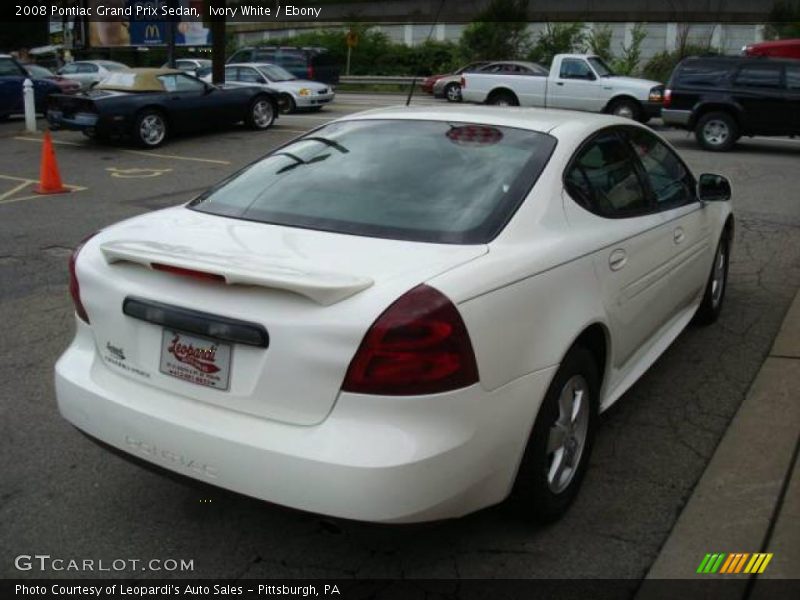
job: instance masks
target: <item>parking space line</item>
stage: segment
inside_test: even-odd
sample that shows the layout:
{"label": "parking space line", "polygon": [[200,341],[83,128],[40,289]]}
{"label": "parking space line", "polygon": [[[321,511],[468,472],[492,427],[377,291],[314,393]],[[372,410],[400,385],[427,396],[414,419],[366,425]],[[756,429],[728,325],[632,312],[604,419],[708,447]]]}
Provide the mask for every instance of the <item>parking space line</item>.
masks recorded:
{"label": "parking space line", "polygon": [[[16,186],[0,195],[0,205],[8,204],[33,199],[47,197],[47,194],[36,194],[19,197],[13,197],[13,194],[18,193],[29,186],[39,183],[39,180],[5,175],[0,175],[0,180],[7,180],[19,182]],[[86,187],[74,185],[64,184],[72,193],[86,190]]]}
{"label": "parking space line", "polygon": [[[223,165],[231,165],[231,162],[223,160],[181,156],[156,153],[148,151],[140,151],[121,148],[117,150],[123,153],[145,156],[146,157],[163,158],[176,160],[180,160]],[[85,144],[60,140],[53,140],[53,144],[86,147]],[[41,143],[42,139],[22,136],[16,136],[12,139],[23,141],[36,142]]]}

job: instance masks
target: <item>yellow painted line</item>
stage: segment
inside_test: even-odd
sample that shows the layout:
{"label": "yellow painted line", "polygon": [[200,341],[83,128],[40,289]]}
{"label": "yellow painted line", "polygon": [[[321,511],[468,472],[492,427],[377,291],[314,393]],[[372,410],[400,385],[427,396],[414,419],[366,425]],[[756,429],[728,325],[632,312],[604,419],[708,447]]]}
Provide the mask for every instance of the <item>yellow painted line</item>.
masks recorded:
{"label": "yellow painted line", "polygon": [[[17,193],[28,186],[39,183],[39,180],[5,175],[0,175],[0,179],[22,182],[15,188],[0,195],[0,205],[13,203],[25,200],[45,197],[49,194],[37,194],[19,197],[12,197],[14,193]],[[87,189],[87,187],[65,184],[65,187],[69,188],[72,193],[83,191]],[[50,194],[56,197],[63,194]]]}
{"label": "yellow painted line", "polygon": [[[225,165],[231,165],[230,161],[173,155],[163,154],[146,151],[141,151],[118,148],[117,151],[124,153],[144,156],[147,157],[164,158],[176,160],[180,160]],[[88,147],[81,143],[58,140],[53,140],[53,144],[73,146]],[[22,136],[17,136],[12,139],[23,141],[36,142],[41,143],[42,139]]]}

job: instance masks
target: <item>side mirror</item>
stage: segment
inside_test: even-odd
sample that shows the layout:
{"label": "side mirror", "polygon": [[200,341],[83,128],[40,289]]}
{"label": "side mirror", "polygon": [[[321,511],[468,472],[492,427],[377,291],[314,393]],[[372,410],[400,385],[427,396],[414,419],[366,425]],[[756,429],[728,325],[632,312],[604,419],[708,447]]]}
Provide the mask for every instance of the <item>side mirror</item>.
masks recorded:
{"label": "side mirror", "polygon": [[705,202],[726,201],[730,200],[732,195],[730,183],[728,179],[723,176],[715,174],[703,173],[699,178],[697,186],[697,196],[700,200]]}
{"label": "side mirror", "polygon": [[211,93],[216,89],[215,86],[205,83],[204,84],[204,94],[207,95]]}

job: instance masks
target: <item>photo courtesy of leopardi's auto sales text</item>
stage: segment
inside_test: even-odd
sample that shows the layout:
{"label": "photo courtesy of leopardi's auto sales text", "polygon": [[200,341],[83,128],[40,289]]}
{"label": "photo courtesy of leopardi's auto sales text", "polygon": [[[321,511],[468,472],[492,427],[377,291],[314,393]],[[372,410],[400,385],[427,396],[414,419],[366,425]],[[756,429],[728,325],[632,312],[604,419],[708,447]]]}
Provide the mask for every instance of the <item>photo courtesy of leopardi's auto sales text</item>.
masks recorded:
{"label": "photo courtesy of leopardi's auto sales text", "polygon": [[16,0],[0,5],[0,467],[0,599],[181,598],[408,600],[584,599],[589,600],[781,600],[800,597],[800,202],[800,0],[630,0]]}

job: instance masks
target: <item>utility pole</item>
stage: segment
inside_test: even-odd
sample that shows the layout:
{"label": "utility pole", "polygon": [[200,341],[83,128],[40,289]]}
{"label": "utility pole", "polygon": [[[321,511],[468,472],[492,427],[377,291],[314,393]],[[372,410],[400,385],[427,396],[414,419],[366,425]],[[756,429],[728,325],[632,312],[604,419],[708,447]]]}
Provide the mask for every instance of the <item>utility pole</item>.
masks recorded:
{"label": "utility pole", "polygon": [[[226,0],[205,0],[205,8],[211,32],[212,60],[212,81],[215,85],[224,83],[224,78],[226,46],[226,24],[225,9],[227,4]],[[217,16],[211,17],[208,10],[208,6],[212,6],[217,10],[216,14],[222,16]]]}
{"label": "utility pole", "polygon": [[[167,66],[173,70],[176,66],[176,25],[175,16],[170,16],[168,20],[165,24],[165,34],[167,49]],[[169,8],[173,9],[177,8],[177,0],[169,0],[168,3]]]}

